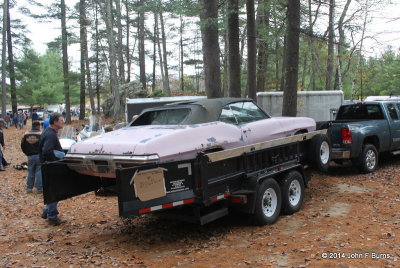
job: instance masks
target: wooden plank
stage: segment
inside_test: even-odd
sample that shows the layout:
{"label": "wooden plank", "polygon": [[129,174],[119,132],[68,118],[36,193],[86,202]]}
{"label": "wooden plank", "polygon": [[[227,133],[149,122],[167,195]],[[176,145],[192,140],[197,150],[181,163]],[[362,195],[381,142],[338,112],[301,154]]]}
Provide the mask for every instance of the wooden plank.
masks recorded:
{"label": "wooden plank", "polygon": [[256,151],[282,145],[308,140],[312,139],[315,135],[322,134],[326,134],[328,130],[324,129],[324,130],[315,131],[303,134],[277,139],[265,142],[259,143],[254,144],[227,150],[206,154],[210,162],[216,162],[227,159],[239,156],[245,153]]}

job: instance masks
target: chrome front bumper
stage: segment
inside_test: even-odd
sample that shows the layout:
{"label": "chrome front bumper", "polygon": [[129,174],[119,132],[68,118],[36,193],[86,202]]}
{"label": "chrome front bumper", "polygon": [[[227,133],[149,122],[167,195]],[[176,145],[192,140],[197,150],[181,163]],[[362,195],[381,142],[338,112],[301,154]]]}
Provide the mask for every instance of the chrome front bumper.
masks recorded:
{"label": "chrome front bumper", "polygon": [[67,162],[69,168],[78,172],[79,173],[87,175],[94,176],[112,178],[116,177],[115,171],[118,166],[125,164],[134,165],[155,164],[159,162],[159,156],[155,154],[151,155],[135,155],[131,156],[123,155],[99,155],[77,154],[67,154],[65,158]]}

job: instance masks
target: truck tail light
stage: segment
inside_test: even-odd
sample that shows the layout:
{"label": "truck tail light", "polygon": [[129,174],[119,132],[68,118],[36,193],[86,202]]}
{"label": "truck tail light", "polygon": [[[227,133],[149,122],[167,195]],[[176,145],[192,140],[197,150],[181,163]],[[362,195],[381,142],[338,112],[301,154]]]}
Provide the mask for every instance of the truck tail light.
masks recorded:
{"label": "truck tail light", "polygon": [[341,131],[342,144],[352,144],[352,134],[349,128],[342,128]]}

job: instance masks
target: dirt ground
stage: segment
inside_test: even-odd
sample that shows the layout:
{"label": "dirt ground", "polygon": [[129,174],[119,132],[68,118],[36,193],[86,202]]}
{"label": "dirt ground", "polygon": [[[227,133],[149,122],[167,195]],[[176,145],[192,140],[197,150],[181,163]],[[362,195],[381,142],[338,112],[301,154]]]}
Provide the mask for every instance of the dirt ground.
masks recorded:
{"label": "dirt ground", "polygon": [[[329,174],[314,172],[301,211],[291,216],[283,216],[273,225],[261,227],[253,226],[245,216],[228,216],[204,226],[163,219],[153,215],[147,215],[131,220],[125,220],[118,217],[117,201],[115,197],[97,197],[92,193],[59,202],[60,218],[67,220],[66,224],[57,227],[49,226],[40,216],[43,205],[43,197],[39,194],[27,194],[25,184],[26,170],[19,171],[11,167],[0,173],[1,188],[0,193],[0,267],[93,267],[97,266],[110,267],[400,267],[400,158],[389,157],[382,161],[379,170],[373,174],[359,175],[354,167],[332,167]],[[15,165],[27,160],[20,149],[20,140],[25,130],[4,130],[6,141],[6,159]]]}

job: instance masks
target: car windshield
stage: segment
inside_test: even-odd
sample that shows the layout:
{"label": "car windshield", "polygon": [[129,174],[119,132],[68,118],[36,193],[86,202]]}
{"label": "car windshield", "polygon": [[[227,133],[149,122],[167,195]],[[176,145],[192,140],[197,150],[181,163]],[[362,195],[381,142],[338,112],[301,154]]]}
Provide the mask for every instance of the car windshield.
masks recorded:
{"label": "car windshield", "polygon": [[135,120],[132,122],[131,126],[152,125],[178,125],[182,123],[187,117],[190,113],[191,109],[183,108],[185,109],[179,108],[181,109],[170,109],[150,111],[146,112],[141,115]]}

